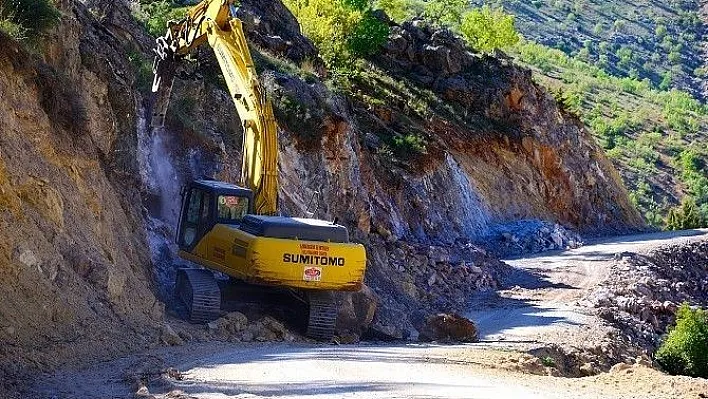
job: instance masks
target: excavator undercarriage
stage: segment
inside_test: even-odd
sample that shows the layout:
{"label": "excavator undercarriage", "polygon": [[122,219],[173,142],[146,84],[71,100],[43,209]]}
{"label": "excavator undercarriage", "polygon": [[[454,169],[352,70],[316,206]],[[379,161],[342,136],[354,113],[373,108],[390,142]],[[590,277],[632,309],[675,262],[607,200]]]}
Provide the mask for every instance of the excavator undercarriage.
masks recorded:
{"label": "excavator undercarriage", "polygon": [[[175,293],[177,298],[185,307],[187,319],[193,323],[207,323],[216,319],[225,311],[227,311],[225,303],[234,298],[229,298],[229,288],[222,290],[212,272],[206,269],[186,268],[178,269],[175,286]],[[316,340],[329,341],[333,338],[338,310],[335,295],[330,291],[300,291],[289,292],[297,299],[305,305],[307,310],[306,319],[307,323],[304,327],[305,335]],[[287,311],[296,313],[300,310],[296,303],[284,304],[280,301],[274,300],[272,294],[270,299],[264,299],[265,296],[259,296],[257,300],[269,302],[268,305],[283,305],[288,307]],[[240,294],[238,300],[245,303],[243,291],[257,292],[269,288],[252,286],[245,290],[239,283],[226,283],[236,287]]]}

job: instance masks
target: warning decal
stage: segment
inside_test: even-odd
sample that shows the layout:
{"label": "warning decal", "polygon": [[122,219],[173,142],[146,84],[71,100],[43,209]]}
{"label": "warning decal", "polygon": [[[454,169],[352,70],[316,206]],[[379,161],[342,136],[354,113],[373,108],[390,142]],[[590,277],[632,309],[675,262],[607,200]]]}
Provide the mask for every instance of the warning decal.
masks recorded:
{"label": "warning decal", "polygon": [[303,276],[303,280],[306,281],[319,281],[321,280],[322,268],[318,267],[307,267],[305,268],[304,269]]}

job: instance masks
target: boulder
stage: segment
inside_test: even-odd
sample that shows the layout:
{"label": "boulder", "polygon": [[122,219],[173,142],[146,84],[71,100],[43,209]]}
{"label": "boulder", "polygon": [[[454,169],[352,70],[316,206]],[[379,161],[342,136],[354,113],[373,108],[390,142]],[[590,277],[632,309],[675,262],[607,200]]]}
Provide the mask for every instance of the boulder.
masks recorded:
{"label": "boulder", "polygon": [[180,346],[184,344],[184,340],[174,331],[170,325],[165,323],[161,330],[161,341],[165,344],[172,346]]}
{"label": "boulder", "polygon": [[340,336],[347,336],[350,340],[352,336],[360,337],[371,325],[377,308],[378,302],[376,295],[370,288],[364,285],[360,291],[351,293],[342,293],[339,299],[339,310],[335,332]]}
{"label": "boulder", "polygon": [[424,341],[468,342],[476,342],[478,339],[478,332],[476,326],[472,321],[457,314],[441,314],[433,315],[427,317],[419,331],[419,340]]}

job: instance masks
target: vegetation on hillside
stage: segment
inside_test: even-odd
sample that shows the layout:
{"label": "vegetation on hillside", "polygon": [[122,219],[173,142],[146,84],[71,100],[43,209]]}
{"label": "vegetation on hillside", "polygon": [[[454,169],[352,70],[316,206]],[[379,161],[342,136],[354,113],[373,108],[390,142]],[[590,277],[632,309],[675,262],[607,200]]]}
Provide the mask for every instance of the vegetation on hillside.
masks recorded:
{"label": "vegetation on hillside", "polygon": [[421,18],[441,27],[446,27],[459,34],[465,39],[470,47],[480,52],[490,52],[496,49],[502,49],[516,44],[520,38],[515,28],[515,16],[505,13],[501,7],[491,7],[487,5],[477,8],[470,8],[467,0],[430,0],[426,1],[414,0],[378,0],[374,3],[398,23],[414,18]]}
{"label": "vegetation on hillside", "polygon": [[368,0],[284,0],[285,4],[299,21],[303,33],[313,41],[318,48],[321,56],[328,67],[334,70],[351,68],[358,58],[373,54],[387,39],[389,31],[388,26],[374,15],[372,7]]}
{"label": "vegetation on hillside", "polygon": [[61,14],[51,0],[4,0],[0,5],[0,29],[4,32],[17,40],[24,41],[34,41],[45,31],[56,25],[59,21]]}
{"label": "vegetation on hillside", "polygon": [[667,220],[670,210],[673,218],[683,216],[681,200],[695,203],[699,223],[687,223],[693,227],[704,226],[708,221],[708,175],[705,170],[708,163],[708,133],[708,107],[684,92],[675,89],[665,90],[656,87],[647,79],[613,76],[601,68],[570,56],[561,51],[525,40],[510,51],[518,60],[535,70],[537,79],[552,90],[561,104],[568,110],[577,114],[595,135],[621,173],[631,193],[631,198],[650,224],[660,227],[676,228],[676,222]]}
{"label": "vegetation on hillside", "polygon": [[[567,54],[599,67],[616,76],[642,79],[647,78],[657,87],[685,89],[694,86],[695,79],[705,77],[706,72],[702,65],[700,40],[702,25],[698,14],[699,2],[688,0],[662,0],[658,1],[640,0],[629,1],[581,0],[536,0],[530,1],[508,0],[493,0],[492,3],[516,16],[518,29],[526,38],[562,51]],[[488,0],[473,0],[473,4],[490,4]]]}
{"label": "vegetation on hillside", "polygon": [[670,331],[655,356],[660,365],[672,374],[688,375],[694,377],[708,378],[708,312],[701,309],[691,309],[687,304],[683,304],[676,313],[676,325]]}

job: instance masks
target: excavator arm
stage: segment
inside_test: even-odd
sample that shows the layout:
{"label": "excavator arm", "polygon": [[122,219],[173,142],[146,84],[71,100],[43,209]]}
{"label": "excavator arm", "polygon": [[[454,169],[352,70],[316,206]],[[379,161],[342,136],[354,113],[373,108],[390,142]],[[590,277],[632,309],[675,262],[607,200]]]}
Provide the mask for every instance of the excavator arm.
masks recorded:
{"label": "excavator arm", "polygon": [[251,189],[254,194],[254,213],[262,215],[277,215],[277,195],[278,191],[277,170],[278,145],[277,140],[277,129],[271,103],[259,81],[243,31],[241,21],[235,17],[234,0],[204,0],[189,10],[185,18],[176,22],[170,21],[166,35],[157,39],[156,55],[153,67],[155,75],[152,90],[155,95],[151,122],[151,126],[162,126],[168,105],[173,80],[180,61],[199,46],[208,43],[214,51],[243,127],[243,156],[241,184]]}

